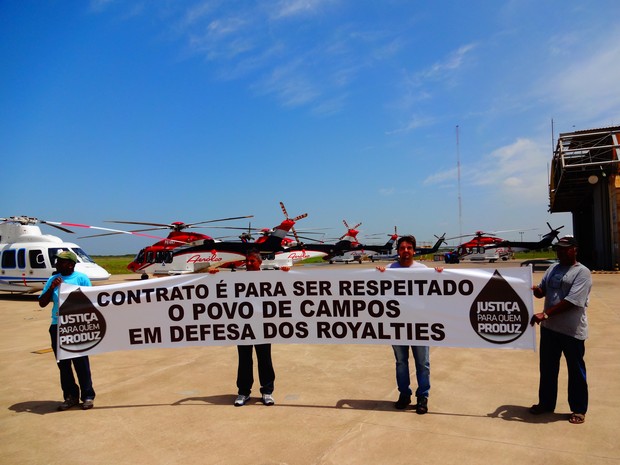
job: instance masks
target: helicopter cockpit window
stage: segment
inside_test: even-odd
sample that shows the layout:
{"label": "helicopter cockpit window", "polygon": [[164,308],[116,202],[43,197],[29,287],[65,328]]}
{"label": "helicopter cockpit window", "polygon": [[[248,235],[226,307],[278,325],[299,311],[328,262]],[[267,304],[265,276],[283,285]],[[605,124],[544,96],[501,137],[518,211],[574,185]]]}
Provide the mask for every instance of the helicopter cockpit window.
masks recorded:
{"label": "helicopter cockpit window", "polygon": [[31,268],[46,268],[45,259],[43,252],[41,250],[33,249],[29,251],[29,262]]}
{"label": "helicopter cockpit window", "polygon": [[154,260],[154,255],[152,251],[148,251],[146,255],[146,262],[149,263],[154,263],[153,258]]}
{"label": "helicopter cockpit window", "polygon": [[73,251],[80,258],[82,262],[89,263],[95,263],[93,259],[84,251],[80,248],[74,248]]}
{"label": "helicopter cockpit window", "polygon": [[16,268],[16,251],[12,249],[8,249],[10,250],[5,250],[2,254],[1,264],[3,269],[12,269]]}
{"label": "helicopter cockpit window", "polygon": [[17,251],[17,262],[18,268],[23,269],[26,267],[26,258],[25,249],[22,248]]}
{"label": "helicopter cockpit window", "polygon": [[159,263],[171,263],[172,261],[172,255],[170,251],[160,251],[156,252],[156,262]]}
{"label": "helicopter cockpit window", "polygon": [[48,254],[51,265],[54,267],[56,263],[56,255],[61,252],[63,251],[67,251],[70,249],[59,247],[61,248],[51,248],[51,246],[48,250]]}

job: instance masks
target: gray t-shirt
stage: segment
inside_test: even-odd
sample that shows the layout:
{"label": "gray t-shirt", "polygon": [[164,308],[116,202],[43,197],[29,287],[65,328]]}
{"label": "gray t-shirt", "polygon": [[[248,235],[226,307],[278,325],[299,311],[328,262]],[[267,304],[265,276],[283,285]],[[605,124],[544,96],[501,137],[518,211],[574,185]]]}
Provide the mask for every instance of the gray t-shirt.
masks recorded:
{"label": "gray t-shirt", "polygon": [[566,300],[574,305],[572,309],[552,316],[542,322],[543,326],[553,331],[583,340],[588,338],[588,323],[586,314],[592,282],[590,270],[579,262],[571,266],[553,265],[548,269],[542,279],[540,286],[545,296],[544,308],[548,309],[562,300]]}

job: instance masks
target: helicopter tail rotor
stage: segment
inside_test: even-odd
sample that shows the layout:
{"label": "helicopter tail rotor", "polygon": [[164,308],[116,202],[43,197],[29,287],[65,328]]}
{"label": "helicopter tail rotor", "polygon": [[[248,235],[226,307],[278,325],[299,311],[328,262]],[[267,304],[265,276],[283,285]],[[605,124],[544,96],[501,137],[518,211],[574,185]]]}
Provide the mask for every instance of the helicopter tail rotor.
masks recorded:
{"label": "helicopter tail rotor", "polygon": [[342,219],[343,223],[347,229],[347,232],[340,237],[339,240],[343,239],[347,236],[351,236],[355,237],[355,234],[352,234],[352,231],[355,231],[358,227],[362,225],[362,222],[357,223],[354,227],[350,227],[345,219]]}
{"label": "helicopter tail rotor", "polygon": [[[285,216],[286,219],[295,222],[308,216],[308,214],[306,213],[297,216],[293,218],[290,218],[287,211],[285,206],[284,206],[283,202],[279,201],[280,205],[282,211]],[[294,227],[295,226],[291,227],[291,231],[293,234],[297,243],[301,243],[300,239]]]}

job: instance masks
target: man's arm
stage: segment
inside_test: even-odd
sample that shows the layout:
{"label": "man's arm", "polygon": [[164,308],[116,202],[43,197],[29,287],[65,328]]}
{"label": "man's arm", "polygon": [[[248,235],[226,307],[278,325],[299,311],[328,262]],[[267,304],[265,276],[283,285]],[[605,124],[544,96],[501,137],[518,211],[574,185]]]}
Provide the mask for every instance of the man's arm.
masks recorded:
{"label": "man's arm", "polygon": [[39,306],[42,308],[46,307],[53,299],[54,290],[61,284],[62,280],[61,276],[58,276],[52,280],[49,287],[43,292],[39,298]]}
{"label": "man's arm", "polygon": [[575,307],[575,305],[564,299],[544,311],[544,312],[534,314],[531,319],[529,323],[533,326],[535,324],[539,324],[546,319],[551,317],[565,312]]}

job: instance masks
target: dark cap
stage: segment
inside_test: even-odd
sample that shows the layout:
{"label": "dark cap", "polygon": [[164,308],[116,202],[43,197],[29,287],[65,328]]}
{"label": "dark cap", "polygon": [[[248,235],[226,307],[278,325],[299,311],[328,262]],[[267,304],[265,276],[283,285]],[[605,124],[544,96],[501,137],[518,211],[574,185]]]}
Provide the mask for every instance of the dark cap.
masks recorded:
{"label": "dark cap", "polygon": [[62,251],[56,254],[57,259],[63,259],[72,261],[77,264],[77,258],[76,254],[72,252],[67,250],[68,251]]}
{"label": "dark cap", "polygon": [[555,248],[560,247],[564,248],[573,247],[578,247],[578,244],[576,240],[573,236],[565,236],[561,238],[560,238],[558,242],[554,245]]}

